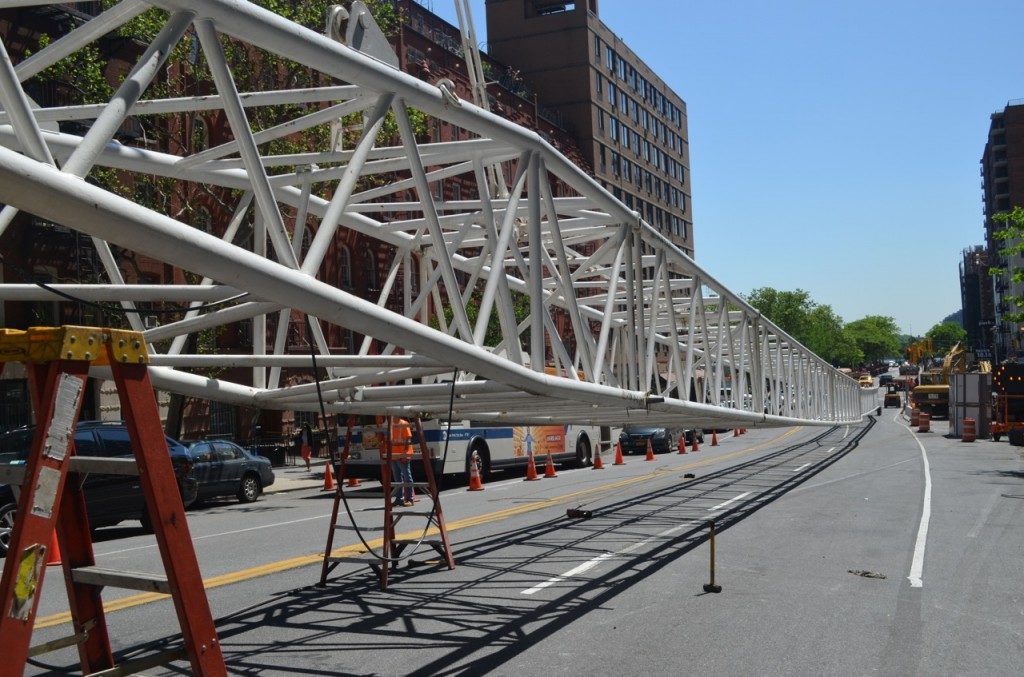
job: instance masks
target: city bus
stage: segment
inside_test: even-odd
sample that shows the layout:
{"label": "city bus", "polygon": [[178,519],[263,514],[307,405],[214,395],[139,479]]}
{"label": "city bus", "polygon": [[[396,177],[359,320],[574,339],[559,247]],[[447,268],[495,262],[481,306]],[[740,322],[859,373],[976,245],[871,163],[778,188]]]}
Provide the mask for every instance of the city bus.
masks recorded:
{"label": "city bus", "polygon": [[[546,463],[549,452],[555,463],[570,464],[581,467],[591,464],[595,453],[601,448],[608,449],[611,429],[594,426],[568,425],[514,425],[464,420],[451,422],[450,429],[447,419],[422,420],[423,430],[436,476],[468,473],[473,455],[477,457],[481,474],[486,481],[492,471],[526,467],[528,456],[532,454],[538,467]],[[386,443],[387,426],[378,424],[373,416],[357,416],[353,426],[348,458],[344,462],[344,476],[373,479],[380,477],[380,451]],[[341,414],[338,418],[338,448],[340,457],[345,450],[348,418]],[[414,473],[422,473],[421,464],[413,465]]]}

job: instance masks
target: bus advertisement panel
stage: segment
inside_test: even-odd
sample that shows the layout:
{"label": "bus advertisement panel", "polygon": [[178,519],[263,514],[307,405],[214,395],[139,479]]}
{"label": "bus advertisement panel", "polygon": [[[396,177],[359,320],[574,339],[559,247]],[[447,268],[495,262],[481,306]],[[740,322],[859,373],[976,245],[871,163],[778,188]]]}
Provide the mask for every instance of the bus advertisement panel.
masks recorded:
{"label": "bus advertisement panel", "polygon": [[[526,466],[528,455],[533,454],[537,463],[545,463],[549,453],[555,462],[588,465],[600,447],[602,430],[596,426],[562,425],[523,426],[499,425],[474,421],[451,421],[450,430],[447,421],[433,419],[422,422],[424,436],[435,471],[438,475],[466,473],[474,452],[478,456],[481,472],[486,476],[493,470]],[[345,477],[378,478],[381,455],[387,441],[387,426],[377,424],[373,417],[360,417],[359,425],[353,426],[348,458],[345,463]],[[339,452],[344,452],[347,423],[345,417],[339,417],[338,434]],[[414,465],[414,472],[421,472],[418,463]],[[611,432],[605,431],[607,440]]]}

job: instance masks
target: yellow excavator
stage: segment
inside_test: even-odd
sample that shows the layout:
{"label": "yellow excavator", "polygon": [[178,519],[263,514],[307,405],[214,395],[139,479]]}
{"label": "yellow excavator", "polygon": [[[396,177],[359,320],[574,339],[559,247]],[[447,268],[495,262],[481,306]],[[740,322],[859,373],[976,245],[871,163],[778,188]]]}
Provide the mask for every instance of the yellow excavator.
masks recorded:
{"label": "yellow excavator", "polygon": [[958,342],[944,356],[942,369],[929,369],[922,372],[919,377],[919,384],[913,390],[911,396],[912,406],[920,411],[927,412],[933,417],[949,417],[949,382],[951,373],[965,373],[969,371],[976,371],[980,373],[991,373],[991,363],[987,361],[980,361],[975,364],[968,364],[968,354]]}

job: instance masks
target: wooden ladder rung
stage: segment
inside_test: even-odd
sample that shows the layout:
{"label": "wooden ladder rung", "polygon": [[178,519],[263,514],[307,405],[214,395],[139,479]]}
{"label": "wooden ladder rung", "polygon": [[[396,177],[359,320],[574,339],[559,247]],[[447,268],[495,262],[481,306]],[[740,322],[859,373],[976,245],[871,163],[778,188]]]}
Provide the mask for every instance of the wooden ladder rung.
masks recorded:
{"label": "wooden ladder rung", "polygon": [[400,516],[418,516],[431,517],[435,514],[433,510],[418,510],[395,507],[393,510],[393,515]]}
{"label": "wooden ladder rung", "polygon": [[408,546],[413,545],[420,544],[434,547],[443,546],[443,542],[439,539],[395,539],[391,542],[396,545]]}
{"label": "wooden ladder rung", "polygon": [[159,574],[144,573],[116,570],[95,566],[89,566],[72,569],[72,580],[76,583],[95,586],[106,586],[150,592],[156,592],[170,594],[170,587],[166,576]]}
{"label": "wooden ladder rung", "polygon": [[145,670],[162,666],[175,661],[188,659],[188,655],[184,647],[166,650],[158,653],[123,662],[108,669],[90,673],[83,677],[116,677],[137,674]]}
{"label": "wooden ladder rung", "polygon": [[395,488],[400,487],[404,488],[406,487],[410,487],[423,489],[430,488],[430,484],[427,482],[417,482],[391,482],[390,484],[391,488]]}
{"label": "wooden ladder rung", "polygon": [[119,475],[139,475],[136,459],[130,457],[92,457],[75,455],[69,461],[69,471],[74,472]]}
{"label": "wooden ladder rung", "polygon": [[328,556],[327,561],[331,563],[351,563],[376,565],[379,561],[377,557],[369,553],[363,553],[358,555],[336,556]]}

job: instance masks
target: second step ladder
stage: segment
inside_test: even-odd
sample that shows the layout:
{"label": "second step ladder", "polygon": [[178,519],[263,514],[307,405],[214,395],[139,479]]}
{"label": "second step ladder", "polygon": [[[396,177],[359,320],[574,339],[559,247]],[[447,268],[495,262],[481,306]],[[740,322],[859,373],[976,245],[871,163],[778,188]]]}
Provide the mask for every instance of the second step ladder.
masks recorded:
{"label": "second step ladder", "polygon": [[[453,569],[455,565],[440,500],[436,477],[420,419],[415,419],[412,425],[403,419],[387,417],[387,436],[382,441],[380,452],[380,476],[384,503],[382,533],[379,554],[372,549],[357,556],[333,556],[334,535],[337,530],[349,526],[337,524],[340,508],[345,499],[343,482],[352,436],[353,419],[349,419],[345,445],[336,474],[338,478],[322,567],[320,585],[326,584],[328,576],[341,562],[355,562],[369,565],[378,576],[381,590],[387,590],[390,571],[402,561],[402,555],[409,547],[430,546],[440,555],[448,569]],[[420,463],[425,482],[392,477],[393,462]],[[396,530],[400,522],[414,519],[426,520],[418,529],[419,537],[399,538]],[[396,489],[400,495],[413,493],[416,489],[425,490],[424,498],[430,502],[429,506],[417,507],[413,501],[404,501],[391,495]],[[353,520],[352,529],[361,529]]]}

